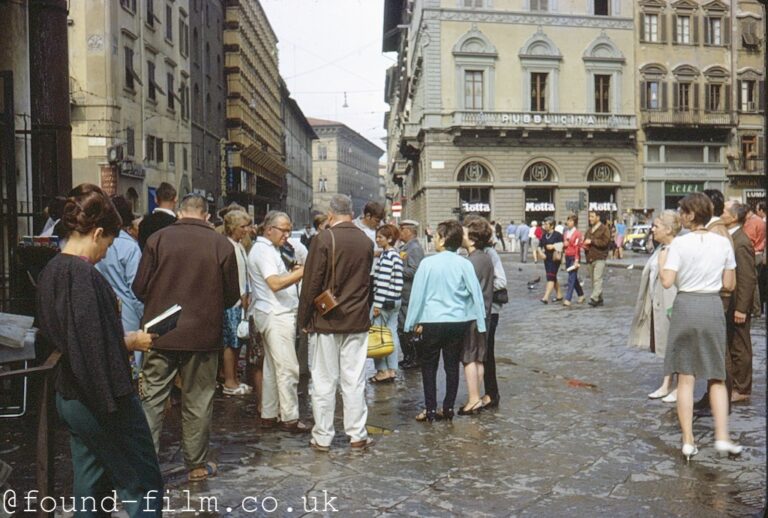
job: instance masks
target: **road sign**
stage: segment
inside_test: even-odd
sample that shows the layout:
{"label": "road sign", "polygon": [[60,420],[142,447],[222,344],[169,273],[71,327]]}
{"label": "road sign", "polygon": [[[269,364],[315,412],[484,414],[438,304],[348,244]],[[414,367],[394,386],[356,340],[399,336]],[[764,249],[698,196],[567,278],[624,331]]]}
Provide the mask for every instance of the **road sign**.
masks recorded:
{"label": "road sign", "polygon": [[396,201],[394,202],[393,202],[391,206],[392,216],[396,218],[400,218],[402,211],[402,206],[401,202]]}

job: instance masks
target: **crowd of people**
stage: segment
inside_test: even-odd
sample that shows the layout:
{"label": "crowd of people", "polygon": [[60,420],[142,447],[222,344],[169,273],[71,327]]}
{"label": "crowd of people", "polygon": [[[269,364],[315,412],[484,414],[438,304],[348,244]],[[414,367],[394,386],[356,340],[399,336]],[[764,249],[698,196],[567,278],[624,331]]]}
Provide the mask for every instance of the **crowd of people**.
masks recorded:
{"label": "crowd of people", "polygon": [[[500,405],[495,359],[495,334],[502,305],[508,301],[506,275],[494,243],[504,240],[500,225],[475,215],[440,223],[430,235],[436,253],[427,257],[418,238],[419,221],[408,220],[386,225],[384,207],[371,201],[356,218],[349,196],[333,195],[326,214],[318,215],[300,238],[290,238],[294,225],[287,213],[272,210],[257,227],[244,209],[234,203],[218,213],[219,226],[212,224],[207,201],[193,192],[180,199],[169,183],[158,187],[154,212],[138,219],[121,196],[107,196],[98,186],[83,184],[64,197],[56,228],[66,237],[61,253],[48,264],[39,281],[38,318],[43,337],[63,353],[56,382],[56,405],[71,434],[75,496],[101,496],[112,487],[125,502],[162,489],[158,458],[163,417],[171,398],[181,405],[183,454],[190,482],[216,475],[218,467],[207,458],[216,385],[227,396],[255,395],[262,428],[311,435],[309,447],[327,453],[335,435],[334,420],[337,389],[342,393],[344,431],[353,450],[368,449],[366,384],[396,383],[400,369],[421,368],[425,408],[414,417],[420,423],[454,419],[462,363],[468,399],[458,407],[458,415],[474,415]],[[765,243],[765,225],[749,227],[748,207],[711,191],[684,197],[679,212],[665,211],[654,220],[653,236],[657,246],[644,270],[630,341],[664,357],[664,382],[648,397],[676,401],[686,459],[698,452],[692,432],[693,384],[696,377],[708,379],[717,450],[737,455],[742,449],[728,439],[728,403],[748,400],[751,390],[751,347],[749,327]],[[589,211],[589,229],[582,235],[574,214],[562,226],[552,218],[507,230],[511,251],[543,259],[548,282],[542,303],[586,301],[578,276],[583,254],[592,279],[589,305],[602,306],[602,277],[615,235],[595,211]],[[375,361],[375,375],[365,378],[369,328],[377,322],[392,331],[394,351]],[[298,390],[300,368],[296,344],[307,340],[312,424],[300,420]],[[146,333],[142,326],[178,303],[183,308],[173,330],[161,335]],[[445,373],[444,399],[437,402],[437,372],[441,356]],[[244,343],[249,370],[242,382],[238,367]],[[557,278],[562,265],[569,276],[564,294]],[[751,236],[762,230],[758,248]]]}

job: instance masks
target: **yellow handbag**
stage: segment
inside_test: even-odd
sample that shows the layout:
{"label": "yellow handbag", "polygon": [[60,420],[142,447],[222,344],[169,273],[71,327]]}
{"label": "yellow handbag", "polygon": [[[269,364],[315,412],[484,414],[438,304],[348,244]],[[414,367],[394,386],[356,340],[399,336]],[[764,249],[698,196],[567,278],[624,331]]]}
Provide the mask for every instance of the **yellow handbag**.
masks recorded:
{"label": "yellow handbag", "polygon": [[386,325],[376,325],[374,318],[374,322],[369,329],[368,340],[368,348],[367,357],[370,358],[377,359],[385,357],[391,354],[394,350],[394,343],[391,331]]}

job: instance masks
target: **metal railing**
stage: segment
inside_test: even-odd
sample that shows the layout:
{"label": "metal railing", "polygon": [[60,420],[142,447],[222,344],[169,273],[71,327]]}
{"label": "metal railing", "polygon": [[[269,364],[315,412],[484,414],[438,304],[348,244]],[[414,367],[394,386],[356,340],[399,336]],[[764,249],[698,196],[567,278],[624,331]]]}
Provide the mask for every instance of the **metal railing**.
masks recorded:
{"label": "metal railing", "polygon": [[698,110],[680,111],[673,110],[661,111],[650,111],[642,111],[641,118],[643,125],[653,124],[676,125],[709,125],[724,126],[733,125],[734,121],[730,113],[724,112],[710,112]]}

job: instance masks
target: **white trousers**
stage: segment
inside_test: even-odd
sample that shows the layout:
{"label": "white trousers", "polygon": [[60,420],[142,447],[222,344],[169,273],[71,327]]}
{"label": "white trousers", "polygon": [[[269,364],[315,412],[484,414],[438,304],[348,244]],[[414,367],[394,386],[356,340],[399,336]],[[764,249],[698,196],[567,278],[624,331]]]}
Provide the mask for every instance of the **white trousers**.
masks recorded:
{"label": "white trousers", "polygon": [[508,238],[509,238],[510,248],[509,252],[519,252],[520,250],[520,244],[519,240],[516,235],[509,235]]}
{"label": "white trousers", "polygon": [[367,405],[365,399],[365,380],[364,373],[367,354],[367,332],[351,334],[327,334],[313,333],[309,335],[309,346],[310,370],[312,379],[310,391],[312,398],[313,417],[315,422],[312,432],[313,438],[316,443],[323,446],[330,446],[335,434],[334,421],[337,386],[340,386],[343,403],[343,419],[345,431],[352,442],[364,440],[368,437],[366,428],[367,416]]}
{"label": "white trousers", "polygon": [[292,312],[280,314],[269,314],[256,310],[254,314],[254,320],[264,342],[265,355],[263,369],[262,398],[262,407],[261,418],[268,419],[278,417],[285,422],[298,419],[299,415],[297,387],[299,380],[299,366],[295,348],[296,326],[297,312]]}

